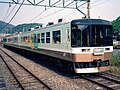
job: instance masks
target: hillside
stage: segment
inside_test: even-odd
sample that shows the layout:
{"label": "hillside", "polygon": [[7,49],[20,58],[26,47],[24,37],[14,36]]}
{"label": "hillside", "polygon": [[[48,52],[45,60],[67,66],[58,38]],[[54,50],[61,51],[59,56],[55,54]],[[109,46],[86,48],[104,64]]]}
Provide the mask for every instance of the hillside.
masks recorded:
{"label": "hillside", "polygon": [[13,33],[16,32],[24,32],[29,30],[27,29],[34,28],[37,26],[41,26],[43,24],[35,23],[31,23],[29,24],[21,24],[16,26],[12,28]]}
{"label": "hillside", "polygon": [[[12,28],[14,27],[14,25],[10,24],[7,25],[7,23],[6,22],[0,21],[0,33],[11,33]],[[7,26],[6,25],[7,25]]]}
{"label": "hillside", "polygon": [[[0,21],[0,33],[9,33],[10,35],[11,33],[15,33],[15,32],[23,32],[23,31],[27,31],[28,29],[30,29],[30,28],[35,28],[36,26],[41,26],[42,24],[39,24],[39,23],[20,24],[20,25],[14,26],[14,25],[10,24],[7,25],[8,24],[2,21]],[[7,26],[6,25],[7,25]]]}

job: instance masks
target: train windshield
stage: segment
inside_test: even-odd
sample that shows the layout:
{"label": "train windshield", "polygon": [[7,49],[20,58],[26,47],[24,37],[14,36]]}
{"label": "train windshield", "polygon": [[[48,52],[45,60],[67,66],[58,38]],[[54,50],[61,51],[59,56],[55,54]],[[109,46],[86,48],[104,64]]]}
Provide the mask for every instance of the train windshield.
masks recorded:
{"label": "train windshield", "polygon": [[71,30],[71,46],[74,47],[88,47],[103,46],[112,46],[112,26],[110,25],[74,25],[76,24],[72,25]]}

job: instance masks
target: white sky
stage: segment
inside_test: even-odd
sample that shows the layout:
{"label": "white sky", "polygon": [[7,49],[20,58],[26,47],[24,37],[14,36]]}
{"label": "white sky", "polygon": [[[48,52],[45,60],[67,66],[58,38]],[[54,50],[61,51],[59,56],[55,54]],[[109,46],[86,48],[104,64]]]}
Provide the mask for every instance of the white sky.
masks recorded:
{"label": "white sky", "polygon": [[[83,15],[79,12],[76,10],[57,8],[49,8],[47,7],[45,11],[45,7],[28,6],[22,6],[21,8],[15,17],[12,21],[11,24],[16,25],[24,23],[42,23],[47,24],[47,22],[54,22],[56,23],[58,19],[63,18],[66,20],[79,19],[83,17]],[[91,0],[91,9],[90,7],[91,14],[91,18],[98,18],[105,19],[110,21],[115,20],[119,15],[120,17],[120,0]],[[16,10],[15,8],[14,10],[10,16],[6,19],[5,15],[6,16],[8,16],[8,15],[15,6],[15,4],[14,6],[13,3],[9,9],[9,4],[6,4],[0,3],[0,21],[2,21],[9,22],[9,21],[14,14],[17,9],[20,6],[18,5],[16,6]],[[80,8],[83,12],[87,13],[86,12],[86,5],[85,5]],[[43,13],[33,20],[30,19],[32,19],[37,15],[42,12],[43,11],[45,12]],[[12,1],[10,0],[0,0],[1,1]],[[51,0],[53,1],[52,3],[59,0]],[[45,1],[46,2],[42,3],[43,4],[47,2],[49,0],[45,0]],[[6,13],[8,9],[9,12],[6,15]],[[60,12],[56,12],[59,10],[61,10]],[[37,0],[35,1],[39,1],[41,0]],[[21,2],[23,1],[21,0],[20,0]],[[29,0],[32,1],[34,0]],[[70,0],[72,1],[74,0]],[[52,14],[53,13],[55,14]],[[50,15],[51,14],[53,15]],[[51,16],[48,16],[49,15]]]}

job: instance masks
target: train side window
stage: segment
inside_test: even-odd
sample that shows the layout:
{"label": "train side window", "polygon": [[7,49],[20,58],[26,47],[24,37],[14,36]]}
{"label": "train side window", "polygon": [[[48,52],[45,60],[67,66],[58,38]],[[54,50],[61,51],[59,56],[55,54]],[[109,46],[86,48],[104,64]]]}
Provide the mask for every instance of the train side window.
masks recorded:
{"label": "train side window", "polygon": [[28,42],[30,42],[30,36],[28,34]]}
{"label": "train side window", "polygon": [[10,42],[11,44],[12,40],[11,38],[10,38],[8,38],[8,42]]}
{"label": "train side window", "polygon": [[50,32],[46,32],[46,43],[50,43]]}
{"label": "train side window", "polygon": [[45,43],[45,34],[43,33],[41,33],[41,43]]}
{"label": "train side window", "polygon": [[86,46],[84,47],[90,46],[90,29],[88,28],[91,28],[87,25],[72,25],[71,36],[71,46],[74,47],[79,47]]}
{"label": "train side window", "polygon": [[53,31],[53,43],[56,44],[60,44],[61,42],[61,34],[60,30],[58,31]]}
{"label": "train side window", "polygon": [[40,34],[41,33],[37,34],[37,40],[39,44],[40,42]]}
{"label": "train side window", "polygon": [[3,38],[3,42],[6,43],[7,42],[7,38]]}
{"label": "train side window", "polygon": [[26,36],[24,36],[23,39],[24,42],[27,42],[28,37]]}
{"label": "train side window", "polygon": [[22,37],[22,42],[24,42],[24,37]]}
{"label": "train side window", "polygon": [[67,38],[70,43],[70,32],[68,28],[67,30]]}
{"label": "train side window", "polygon": [[37,43],[37,38],[35,33],[33,36],[33,42],[36,43]]}
{"label": "train side window", "polygon": [[18,42],[18,38],[16,37],[14,37],[14,43],[17,43]]}
{"label": "train side window", "polygon": [[23,41],[28,42],[28,36],[25,36],[25,40]]}
{"label": "train side window", "polygon": [[20,42],[22,42],[22,36],[20,36]]}
{"label": "train side window", "polygon": [[23,42],[25,42],[25,35],[23,38]]}

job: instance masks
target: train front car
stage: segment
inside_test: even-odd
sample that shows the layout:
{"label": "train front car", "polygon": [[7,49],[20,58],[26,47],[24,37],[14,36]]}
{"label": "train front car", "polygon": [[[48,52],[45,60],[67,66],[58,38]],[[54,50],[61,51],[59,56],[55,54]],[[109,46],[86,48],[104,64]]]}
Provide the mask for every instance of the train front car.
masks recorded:
{"label": "train front car", "polygon": [[75,73],[96,73],[103,72],[109,70],[109,60],[111,59],[113,50],[112,33],[112,26],[110,22],[105,20],[97,19],[81,19],[79,20],[73,20],[71,23],[71,39],[72,55],[74,62],[74,67]]}

